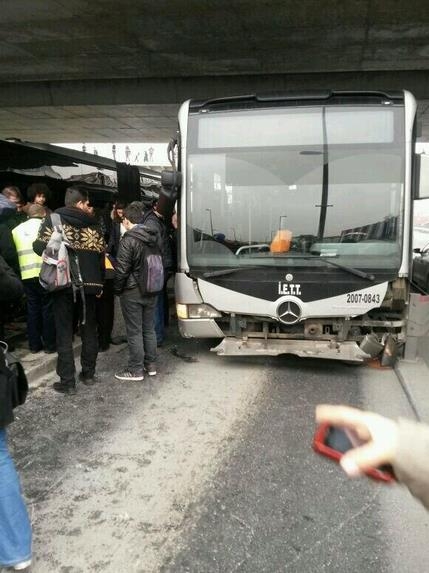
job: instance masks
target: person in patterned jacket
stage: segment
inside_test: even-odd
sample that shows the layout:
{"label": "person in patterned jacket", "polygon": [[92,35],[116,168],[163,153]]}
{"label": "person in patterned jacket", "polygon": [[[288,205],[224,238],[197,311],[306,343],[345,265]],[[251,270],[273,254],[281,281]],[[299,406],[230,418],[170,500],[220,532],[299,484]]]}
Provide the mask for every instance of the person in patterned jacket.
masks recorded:
{"label": "person in patterned jacket", "polygon": [[[64,206],[55,211],[61,218],[64,233],[70,245],[76,252],[82,277],[85,297],[85,321],[80,326],[82,340],[80,381],[87,385],[93,385],[97,380],[95,373],[98,350],[98,343],[96,313],[96,299],[103,293],[105,245],[104,238],[95,218],[89,213],[89,201],[87,192],[76,187],[71,187],[66,190]],[[79,312],[82,317],[82,301],[79,295],[74,299],[72,287],[52,293],[55,320],[57,353],[58,351],[57,372],[60,380],[52,385],[55,390],[64,393],[76,393],[76,375],[72,342],[73,338],[73,317],[76,303],[79,307]],[[33,250],[41,256],[52,233],[52,222],[49,215],[42,222],[37,238],[33,244]]]}

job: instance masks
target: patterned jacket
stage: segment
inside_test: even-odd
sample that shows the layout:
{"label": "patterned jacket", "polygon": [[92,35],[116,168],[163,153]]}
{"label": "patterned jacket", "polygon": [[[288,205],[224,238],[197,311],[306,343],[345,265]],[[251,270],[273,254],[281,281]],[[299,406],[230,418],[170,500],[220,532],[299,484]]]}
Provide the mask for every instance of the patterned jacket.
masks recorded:
{"label": "patterned jacket", "polygon": [[[105,243],[104,238],[95,218],[77,207],[62,207],[55,211],[61,218],[65,235],[70,245],[77,254],[84,285],[84,289],[87,294],[98,294],[103,290],[105,262]],[[52,223],[49,215],[42,221],[37,238],[33,244],[33,248],[36,253],[41,255],[47,244],[52,233]]]}

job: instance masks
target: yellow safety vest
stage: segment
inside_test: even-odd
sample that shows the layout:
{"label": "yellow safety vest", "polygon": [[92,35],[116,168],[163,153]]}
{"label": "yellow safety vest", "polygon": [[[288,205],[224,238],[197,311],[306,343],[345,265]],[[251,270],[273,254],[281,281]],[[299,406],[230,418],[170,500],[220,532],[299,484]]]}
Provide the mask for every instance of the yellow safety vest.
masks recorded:
{"label": "yellow safety vest", "polygon": [[39,218],[31,218],[14,228],[12,232],[13,238],[17,252],[22,280],[36,278],[39,276],[42,263],[42,258],[35,253],[32,246],[37,237],[38,231],[42,220]]}

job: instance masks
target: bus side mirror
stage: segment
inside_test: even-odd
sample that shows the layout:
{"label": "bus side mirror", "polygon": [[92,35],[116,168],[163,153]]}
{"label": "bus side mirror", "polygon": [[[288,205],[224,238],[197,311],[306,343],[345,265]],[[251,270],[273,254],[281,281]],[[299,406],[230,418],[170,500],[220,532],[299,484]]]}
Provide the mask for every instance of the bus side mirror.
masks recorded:
{"label": "bus side mirror", "polygon": [[181,187],[182,181],[182,173],[179,171],[168,170],[166,169],[161,172],[161,185],[163,189],[165,194],[170,195],[176,199]]}
{"label": "bus side mirror", "polygon": [[182,173],[174,170],[163,170],[161,173],[161,189],[157,204],[157,211],[163,216],[166,221],[170,221],[173,213],[175,204],[181,187],[182,177]]}

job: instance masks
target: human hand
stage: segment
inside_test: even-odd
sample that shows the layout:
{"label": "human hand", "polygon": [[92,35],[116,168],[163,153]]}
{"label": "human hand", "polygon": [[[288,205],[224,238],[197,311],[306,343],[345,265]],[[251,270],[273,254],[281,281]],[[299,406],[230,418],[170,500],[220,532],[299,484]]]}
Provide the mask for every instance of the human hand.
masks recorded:
{"label": "human hand", "polygon": [[321,423],[325,422],[333,426],[347,429],[352,431],[363,445],[350,450],[341,457],[340,464],[349,477],[359,476],[369,469],[393,462],[396,454],[398,439],[398,426],[396,422],[377,414],[346,406],[326,405],[321,404],[316,407],[316,422]]}

